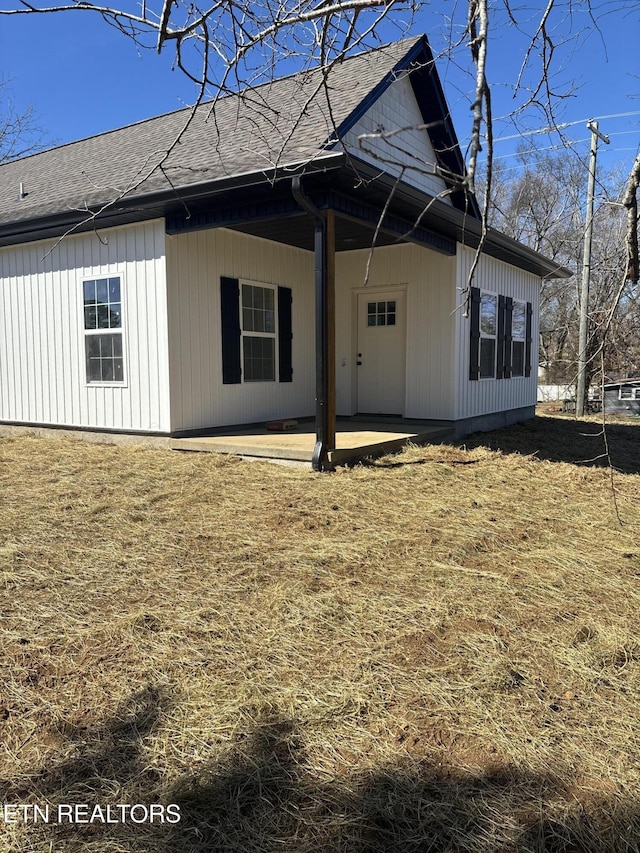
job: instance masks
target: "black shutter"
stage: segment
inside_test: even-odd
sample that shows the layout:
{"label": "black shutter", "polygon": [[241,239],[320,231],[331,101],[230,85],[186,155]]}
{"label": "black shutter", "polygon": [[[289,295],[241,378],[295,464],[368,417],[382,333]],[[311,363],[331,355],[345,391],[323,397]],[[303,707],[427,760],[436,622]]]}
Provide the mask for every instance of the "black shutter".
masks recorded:
{"label": "black shutter", "polygon": [[279,382],[292,382],[292,293],[291,288],[278,286],[278,341],[279,363]]}
{"label": "black shutter", "polygon": [[527,301],[526,310],[526,316],[525,361],[525,376],[528,377],[531,375],[532,365],[532,304]]}
{"label": "black shutter", "polygon": [[505,297],[505,315],[504,338],[504,370],[503,374],[505,378],[511,378],[513,366],[512,363],[512,341],[513,343],[512,328],[513,300],[511,297]]}
{"label": "black shutter", "polygon": [[504,376],[505,358],[505,322],[506,298],[502,295],[498,295],[498,302],[497,331],[497,363],[496,378],[501,380]]}
{"label": "black shutter", "polygon": [[480,346],[480,315],[481,293],[479,288],[472,287],[470,294],[470,355],[469,380],[478,380],[480,372],[479,354]]}
{"label": "black shutter", "polygon": [[239,280],[222,276],[220,280],[221,304],[221,323],[223,384],[237,384],[241,382],[241,369],[240,346],[241,333],[240,320]]}

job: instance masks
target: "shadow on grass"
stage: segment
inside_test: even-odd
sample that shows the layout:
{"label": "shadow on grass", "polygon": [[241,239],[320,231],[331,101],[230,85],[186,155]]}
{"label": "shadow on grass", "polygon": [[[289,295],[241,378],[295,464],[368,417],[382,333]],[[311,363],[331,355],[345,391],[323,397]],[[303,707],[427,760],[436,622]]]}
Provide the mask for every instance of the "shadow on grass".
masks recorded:
{"label": "shadow on grass", "polygon": [[104,725],[75,735],[75,757],[44,769],[29,780],[29,786],[9,789],[12,802],[176,804],[180,808],[181,822],[82,826],[66,824],[28,827],[20,851],[151,853],[283,853],[421,853],[445,851],[452,853],[630,853],[639,849],[640,811],[636,803],[603,800],[580,803],[562,780],[509,767],[490,769],[483,773],[461,773],[417,761],[343,775],[332,780],[312,768],[305,753],[303,734],[292,721],[273,719],[258,721],[251,732],[239,734],[223,756],[168,786],[145,762],[146,743],[167,700],[149,689],[132,697],[131,703]]}
{"label": "shadow on grass", "polygon": [[[534,454],[541,459],[597,467],[607,467],[609,463],[605,453],[606,448],[601,423],[559,417],[539,416],[527,422],[494,432],[470,436],[463,443],[469,448],[484,446],[507,453]],[[640,424],[607,423],[606,434],[612,466],[622,473],[640,474]]]}
{"label": "shadow on grass", "polygon": [[[460,441],[460,445],[469,449],[485,447],[505,453],[532,454],[541,459],[593,467],[608,467],[609,463],[605,451],[602,424],[592,421],[581,421],[564,417],[538,416],[529,421],[491,432],[473,434]],[[607,423],[606,432],[611,462],[615,469],[623,473],[634,474],[640,473],[640,423],[636,424]],[[424,464],[426,460],[403,461],[396,456],[375,460],[369,460],[367,464],[373,467],[392,468],[415,464]],[[468,462],[454,461],[446,464],[472,464],[476,459]]]}

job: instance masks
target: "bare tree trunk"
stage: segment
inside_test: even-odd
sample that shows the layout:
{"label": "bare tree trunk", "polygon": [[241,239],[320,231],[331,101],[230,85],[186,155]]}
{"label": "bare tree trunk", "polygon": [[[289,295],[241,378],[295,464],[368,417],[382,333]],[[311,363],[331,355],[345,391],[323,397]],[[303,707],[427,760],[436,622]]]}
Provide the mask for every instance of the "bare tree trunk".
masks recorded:
{"label": "bare tree trunk", "polygon": [[635,283],[638,283],[639,273],[638,219],[637,191],[640,184],[640,153],[636,158],[628,179],[622,201],[627,211],[627,233],[626,237],[627,257],[627,279]]}

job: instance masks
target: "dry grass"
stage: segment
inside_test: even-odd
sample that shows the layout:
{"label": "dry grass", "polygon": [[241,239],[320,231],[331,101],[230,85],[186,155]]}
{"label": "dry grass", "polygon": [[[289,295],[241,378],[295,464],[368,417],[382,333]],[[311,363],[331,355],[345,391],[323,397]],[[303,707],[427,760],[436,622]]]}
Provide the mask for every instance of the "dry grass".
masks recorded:
{"label": "dry grass", "polygon": [[622,527],[615,516],[607,468],[573,462],[598,455],[601,445],[581,435],[598,426],[541,417],[530,425],[480,437],[463,447],[411,448],[401,455],[327,475],[222,457],[27,438],[0,441],[0,675],[0,803],[178,803],[183,819],[177,825],[0,825],[0,851],[203,853],[472,851],[476,853],[638,851],[640,842],[639,696],[640,692],[640,425],[616,426],[610,431],[617,495]]}

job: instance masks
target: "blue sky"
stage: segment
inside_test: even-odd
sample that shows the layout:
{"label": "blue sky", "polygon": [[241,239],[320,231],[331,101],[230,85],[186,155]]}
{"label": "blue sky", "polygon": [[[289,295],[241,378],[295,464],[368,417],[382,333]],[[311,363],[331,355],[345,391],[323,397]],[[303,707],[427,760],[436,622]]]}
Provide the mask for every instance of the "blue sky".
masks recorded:
{"label": "blue sky", "polygon": [[[33,106],[48,143],[61,144],[188,105],[195,97],[195,86],[178,70],[173,69],[170,48],[158,56],[154,50],[142,50],[95,15],[76,13],[0,18],[0,77],[9,83],[17,109]],[[554,59],[554,87],[564,92],[572,79],[578,84],[571,97],[562,101],[557,115],[568,124],[564,134],[583,152],[588,134],[584,125],[588,118],[600,119],[601,130],[610,135],[611,145],[601,147],[601,169],[617,166],[627,172],[640,143],[640,70],[636,48],[640,35],[640,5],[634,0],[597,0],[599,33],[585,14],[577,13],[571,26],[562,26],[553,31],[553,39],[560,44]],[[493,91],[497,158],[508,168],[515,168],[514,147],[534,141],[542,148],[558,144],[558,137],[538,133],[547,123],[539,111],[531,111],[519,118],[519,128],[507,117],[514,107],[513,88],[529,38],[497,14],[493,26],[487,72]],[[464,146],[471,124],[469,101],[473,90],[464,47],[456,55],[453,62],[442,59],[437,63],[459,137]],[[415,19],[410,33],[427,32],[436,55],[444,48],[449,30],[448,16],[457,6],[452,0],[434,0]],[[538,20],[547,1],[531,0],[527,9],[520,6],[518,13],[524,30]],[[387,40],[399,37],[399,30],[389,27]],[[0,0],[0,8],[12,8],[11,0]]]}

